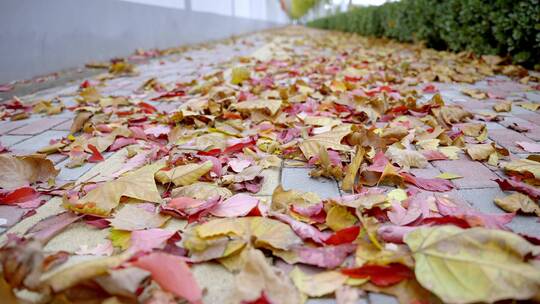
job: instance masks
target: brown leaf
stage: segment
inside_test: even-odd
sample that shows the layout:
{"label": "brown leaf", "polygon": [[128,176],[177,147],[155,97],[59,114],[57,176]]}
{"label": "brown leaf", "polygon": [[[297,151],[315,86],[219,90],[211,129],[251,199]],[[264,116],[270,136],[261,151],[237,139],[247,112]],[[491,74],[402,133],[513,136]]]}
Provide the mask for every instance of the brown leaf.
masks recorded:
{"label": "brown leaf", "polygon": [[38,182],[46,182],[50,179],[55,178],[58,174],[60,170],[56,170],[53,163],[42,155],[37,155],[15,156],[2,154],[0,157],[0,187],[7,189],[16,188]]}

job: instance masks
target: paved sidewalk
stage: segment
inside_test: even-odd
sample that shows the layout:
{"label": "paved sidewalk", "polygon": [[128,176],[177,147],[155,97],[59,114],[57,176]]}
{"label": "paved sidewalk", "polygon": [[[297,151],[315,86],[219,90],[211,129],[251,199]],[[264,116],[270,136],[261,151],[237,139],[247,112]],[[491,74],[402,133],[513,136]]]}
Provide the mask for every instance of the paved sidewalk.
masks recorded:
{"label": "paved sidewalk", "polygon": [[[164,57],[144,60],[136,65],[137,75],[106,80],[100,90],[103,96],[124,96],[143,101],[155,107],[160,111],[169,112],[176,109],[185,99],[169,102],[151,101],[161,93],[140,90],[141,86],[150,78],[169,87],[181,82],[187,82],[215,72],[230,69],[238,60],[238,56],[268,56],[269,47],[274,54],[281,52],[275,49],[280,43],[272,40],[272,35],[263,33],[241,38],[233,42],[221,43]],[[431,82],[447,104],[458,105],[471,112],[486,115],[498,114],[504,118],[498,121],[481,121],[476,118],[471,121],[485,123],[488,131],[488,142],[492,141],[510,152],[510,159],[524,158],[531,154],[515,143],[540,143],[540,112],[532,110],[513,104],[510,112],[495,113],[492,107],[501,100],[516,102],[527,102],[540,105],[540,92],[506,76],[498,75],[488,77],[472,84]],[[418,178],[433,178],[443,173],[458,174],[461,178],[450,180],[456,189],[444,194],[466,202],[478,210],[488,213],[506,213],[493,203],[494,198],[506,196],[494,180],[508,177],[497,167],[491,166],[484,162],[473,160],[460,150],[457,160],[432,160],[427,168],[410,170]],[[72,111],[66,110],[56,115],[35,114],[24,120],[0,122],[0,143],[16,155],[25,155],[33,153],[60,139],[67,137],[75,115]],[[286,189],[297,189],[317,193],[322,199],[339,197],[348,193],[340,188],[340,183],[328,178],[313,178],[308,175],[312,169],[309,165],[297,161],[285,160],[280,167],[263,171],[264,183],[257,196],[269,200],[276,186],[280,184]],[[55,183],[59,185],[95,179],[106,167],[107,161],[97,164],[89,163],[73,168],[65,167],[69,162],[68,156],[57,153],[48,156],[60,171]],[[31,95],[17,96],[25,104],[31,104],[43,100],[59,100],[68,108],[78,105],[75,101],[79,87],[85,81],[95,82],[97,75],[45,89]],[[83,226],[73,226],[46,245],[48,250],[65,250],[71,253],[83,245],[97,244],[107,236],[101,231],[87,231]],[[508,226],[516,232],[540,238],[540,224],[536,216],[517,214]],[[13,232],[28,226],[49,214],[61,211],[58,200],[54,199],[37,209],[37,214],[24,219],[25,225],[14,226]],[[360,303],[397,303],[393,297],[375,293],[361,296]],[[482,101],[462,93],[464,89],[477,90],[490,93]],[[7,218],[2,229],[6,230],[18,222]],[[324,55],[333,51],[322,48],[309,50]],[[334,302],[330,299],[309,300],[309,303],[321,303]],[[285,50],[292,54],[306,52],[300,45],[296,50]],[[109,158],[124,152],[108,152],[103,155]],[[434,94],[425,92],[422,99],[428,101]],[[4,217],[0,208],[0,219]],[[515,131],[525,128],[526,132]]]}

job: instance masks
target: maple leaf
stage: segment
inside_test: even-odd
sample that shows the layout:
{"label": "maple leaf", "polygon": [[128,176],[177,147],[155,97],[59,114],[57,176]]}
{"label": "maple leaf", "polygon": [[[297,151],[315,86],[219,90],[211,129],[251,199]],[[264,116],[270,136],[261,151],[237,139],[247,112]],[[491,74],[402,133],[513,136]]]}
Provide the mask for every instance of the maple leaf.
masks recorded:
{"label": "maple leaf", "polygon": [[160,161],[151,165],[146,166],[136,170],[129,174],[112,181],[107,182],[90,191],[83,198],[73,200],[64,195],[64,206],[69,209],[80,213],[91,214],[98,216],[104,216],[109,214],[113,209],[117,207],[120,202],[120,198],[124,196],[137,199],[156,203],[161,201],[161,197],[157,189],[154,179],[154,173],[164,166]]}

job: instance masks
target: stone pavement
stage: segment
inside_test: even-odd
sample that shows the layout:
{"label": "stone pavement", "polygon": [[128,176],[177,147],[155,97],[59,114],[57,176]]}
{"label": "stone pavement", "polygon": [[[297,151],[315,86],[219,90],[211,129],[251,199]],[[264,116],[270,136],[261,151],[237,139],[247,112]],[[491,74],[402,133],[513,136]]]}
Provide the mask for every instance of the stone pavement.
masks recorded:
{"label": "stone pavement", "polygon": [[[169,111],[176,108],[180,102],[164,103],[150,101],[148,94],[139,92],[138,88],[149,78],[154,77],[161,83],[172,83],[191,80],[214,71],[218,65],[222,66],[236,56],[246,56],[262,48],[267,43],[268,37],[263,34],[254,34],[231,43],[218,43],[209,47],[188,50],[184,53],[172,55],[164,58],[150,59],[137,64],[138,75],[131,77],[120,77],[108,81],[102,92],[103,95],[130,96],[149,102],[161,111]],[[495,197],[502,197],[503,193],[493,180],[504,176],[498,169],[481,162],[471,160],[467,155],[460,153],[459,160],[443,161],[433,161],[427,169],[413,169],[412,172],[419,177],[431,178],[443,172],[452,172],[464,178],[451,180],[456,188],[449,194],[467,202],[478,210],[489,213],[505,213],[492,202]],[[74,113],[66,110],[60,114],[51,116],[33,115],[26,120],[0,122],[0,143],[17,155],[30,154],[48,145],[53,140],[68,136]],[[540,91],[525,91],[523,85],[505,76],[491,76],[472,85],[435,83],[446,103],[461,105],[467,110],[494,113],[492,108],[496,100],[491,98],[481,101],[465,96],[461,91],[465,88],[488,90],[494,95],[509,100],[540,103]],[[518,141],[529,142],[540,142],[540,113],[528,110],[518,106],[513,106],[511,112],[501,114],[505,117],[502,121],[486,123],[490,140],[508,149],[513,157],[523,158],[528,154],[514,143]],[[293,188],[317,193],[323,198],[338,197],[343,194],[337,182],[323,178],[318,179],[309,177],[310,169],[305,164],[293,161],[283,161],[281,168],[264,171],[265,182],[258,195],[269,199],[273,190],[280,183],[286,189]],[[93,81],[94,77],[53,86],[33,94],[18,97],[25,103],[32,103],[41,100],[59,99],[68,107],[75,105],[74,97],[80,83],[86,80]],[[56,183],[61,184],[93,177],[89,173],[95,165],[88,163],[80,167],[71,169],[66,167],[67,156],[57,154],[49,156],[60,171]],[[509,225],[514,231],[540,237],[540,224],[535,216],[517,215]],[[70,234],[63,233],[48,244],[50,248],[72,251],[80,240],[66,237]],[[363,297],[359,303],[396,303],[395,298],[384,295],[373,293]],[[528,128],[528,132],[520,133],[510,128],[514,124]],[[79,235],[81,228],[76,226],[70,229],[73,235]],[[334,300],[310,300],[310,303],[330,303]],[[44,210],[59,202],[55,201],[39,208]],[[3,229],[14,224],[13,221],[7,220]],[[113,153],[107,153],[105,157],[112,157]],[[425,98],[431,97],[426,93]]]}

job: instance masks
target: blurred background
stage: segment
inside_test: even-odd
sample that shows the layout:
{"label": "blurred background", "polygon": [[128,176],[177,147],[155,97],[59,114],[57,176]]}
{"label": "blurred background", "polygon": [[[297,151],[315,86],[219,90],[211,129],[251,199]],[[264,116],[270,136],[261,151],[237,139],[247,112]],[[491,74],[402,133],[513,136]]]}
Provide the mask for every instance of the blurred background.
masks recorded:
{"label": "blurred background", "polygon": [[90,61],[107,60],[114,57],[130,55],[135,49],[165,48],[208,41],[289,24],[305,23],[312,20],[347,10],[352,6],[382,4],[385,0],[90,0],[1,0],[0,8],[0,83],[7,83],[15,80],[26,79],[68,68],[78,67]]}

